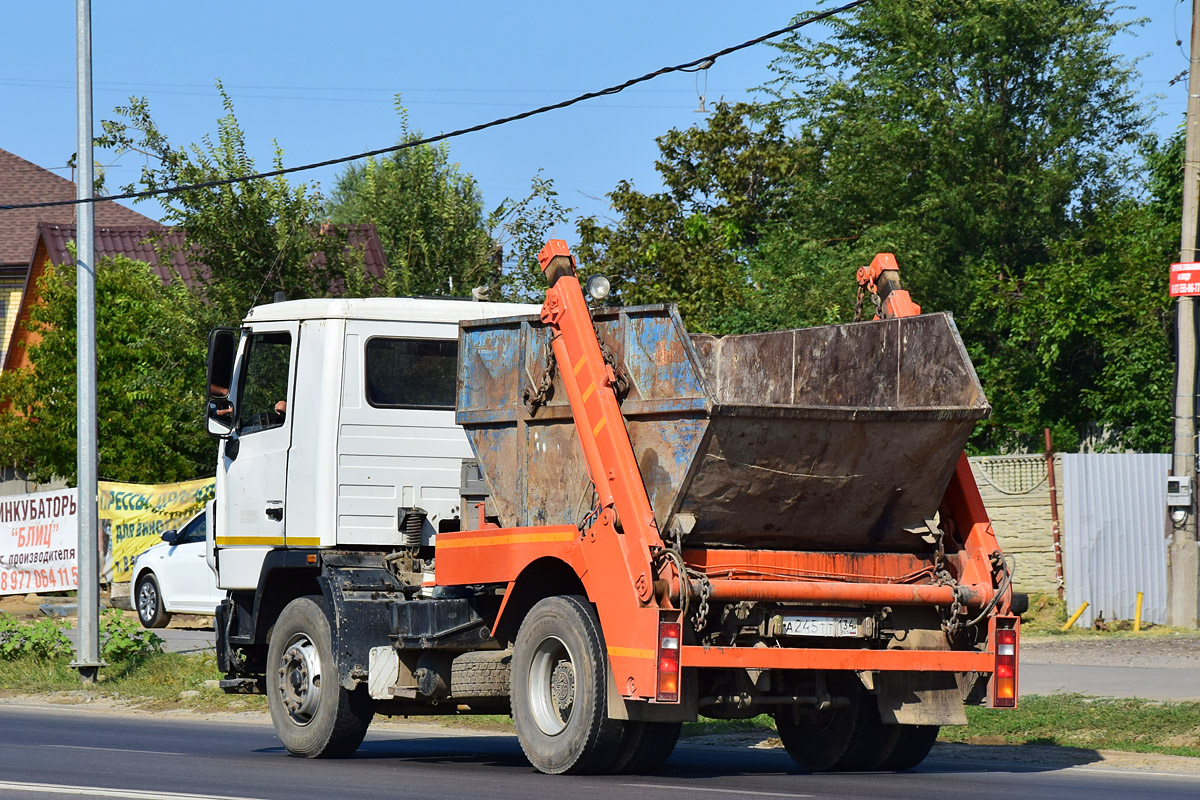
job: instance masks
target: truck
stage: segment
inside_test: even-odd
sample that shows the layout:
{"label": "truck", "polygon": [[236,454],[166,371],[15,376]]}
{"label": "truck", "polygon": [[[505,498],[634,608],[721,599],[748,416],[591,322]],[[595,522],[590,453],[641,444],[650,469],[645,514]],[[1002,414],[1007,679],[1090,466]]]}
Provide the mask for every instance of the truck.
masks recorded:
{"label": "truck", "polygon": [[966,724],[964,705],[1016,706],[1019,617],[1012,613],[1011,568],[995,537],[963,449],[974,426],[991,411],[950,314],[922,312],[901,285],[895,256],[882,253],[857,273],[861,303],[871,300],[873,319],[820,327],[727,336],[689,335],[674,305],[623,307],[590,302],[566,243],[552,239],[538,256],[549,285],[541,306],[440,299],[314,299],[277,302],[252,309],[239,329],[215,329],[209,338],[207,427],[220,444],[206,555],[227,597],[216,611],[217,657],[225,691],[266,693],[275,731],[289,753],[304,757],[342,757],[357,750],[374,715],[510,714],[522,749],[535,768],[548,774],[653,772],[670,756],[685,721],[772,716],[787,753],[809,771],[905,770],[923,761],[943,725]]}

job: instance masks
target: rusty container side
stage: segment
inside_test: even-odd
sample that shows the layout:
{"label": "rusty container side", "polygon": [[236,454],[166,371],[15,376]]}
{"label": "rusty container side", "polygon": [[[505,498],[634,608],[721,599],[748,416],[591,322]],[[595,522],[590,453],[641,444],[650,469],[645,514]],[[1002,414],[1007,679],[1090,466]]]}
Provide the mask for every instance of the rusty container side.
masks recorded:
{"label": "rusty container side", "polygon": [[714,395],[710,428],[687,485],[681,488],[675,512],[691,514],[696,523],[687,543],[694,546],[793,549],[802,541],[804,549],[901,552],[919,549],[919,539],[909,532],[935,513],[971,430],[990,410],[950,314],[929,314],[916,317],[718,338],[693,335],[695,348]]}
{"label": "rusty container side", "polygon": [[[530,414],[522,400],[522,392],[538,386],[546,364],[549,333],[537,317],[517,317],[461,323],[456,421],[465,428],[490,490],[489,510],[505,527],[576,523],[585,518],[595,501],[561,377],[556,370],[547,401]],[[622,401],[622,409],[654,512],[661,524],[667,521],[708,426],[709,394],[688,336],[673,306],[657,305],[597,311],[595,318],[597,332],[627,376],[630,385]]]}
{"label": "rusty container side", "polygon": [[[905,319],[718,338],[688,335],[672,305],[598,311],[596,330],[629,380],[621,409],[660,529],[667,530],[678,515],[695,524],[686,542],[693,546],[900,552],[919,548],[919,538],[903,530],[934,514],[974,422],[988,414],[987,404],[950,316],[940,313]],[[559,375],[546,402],[531,414],[521,401],[522,390],[537,386],[545,366],[548,333],[536,317],[463,322],[460,340],[458,423],[466,428],[492,494],[490,510],[505,526],[579,523],[595,502]]]}

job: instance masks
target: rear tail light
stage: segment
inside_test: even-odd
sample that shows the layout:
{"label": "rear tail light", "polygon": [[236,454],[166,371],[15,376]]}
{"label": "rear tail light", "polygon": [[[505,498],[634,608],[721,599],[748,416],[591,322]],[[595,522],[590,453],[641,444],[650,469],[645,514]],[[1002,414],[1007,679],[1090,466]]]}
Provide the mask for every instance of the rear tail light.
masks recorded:
{"label": "rear tail light", "polygon": [[657,701],[674,703],[679,701],[680,648],[681,624],[675,622],[660,622],[657,660]]}
{"label": "rear tail light", "polygon": [[1017,654],[1018,634],[1016,628],[998,628],[995,633],[996,656],[995,669],[993,677],[993,707],[1002,708],[1014,708],[1017,704]]}

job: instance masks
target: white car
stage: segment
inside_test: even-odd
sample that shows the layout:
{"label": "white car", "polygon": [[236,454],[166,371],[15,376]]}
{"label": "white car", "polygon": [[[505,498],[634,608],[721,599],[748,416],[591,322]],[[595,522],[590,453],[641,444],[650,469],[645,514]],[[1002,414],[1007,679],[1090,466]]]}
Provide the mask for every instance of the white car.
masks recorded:
{"label": "white car", "polygon": [[205,559],[206,515],[202,510],[177,531],[168,531],[162,534],[163,542],[151,547],[137,556],[132,569],[132,599],[142,625],[148,628],[162,628],[169,623],[172,613],[214,615],[217,607],[225,596],[225,592],[217,588],[215,575]]}

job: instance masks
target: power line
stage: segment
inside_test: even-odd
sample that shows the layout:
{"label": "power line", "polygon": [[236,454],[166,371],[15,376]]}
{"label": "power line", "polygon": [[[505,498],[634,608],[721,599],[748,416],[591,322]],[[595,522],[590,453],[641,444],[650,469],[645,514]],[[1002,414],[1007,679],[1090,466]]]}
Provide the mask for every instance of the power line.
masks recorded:
{"label": "power line", "polygon": [[787,26],[682,64],[664,67],[604,89],[584,93],[569,99],[464,128],[365,152],[292,167],[282,168],[256,174],[103,197],[21,204],[0,204],[0,211],[75,205],[167,195],[185,191],[212,188],[279,176],[331,166],[430,144],[485,130],[565,108],[602,96],[617,94],[633,86],[673,72],[690,72],[707,67],[720,58],[823,20],[865,4],[869,0],[854,0],[847,4],[819,13]]}

